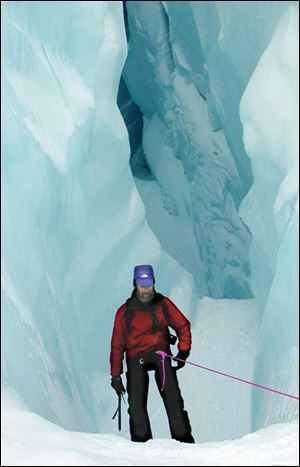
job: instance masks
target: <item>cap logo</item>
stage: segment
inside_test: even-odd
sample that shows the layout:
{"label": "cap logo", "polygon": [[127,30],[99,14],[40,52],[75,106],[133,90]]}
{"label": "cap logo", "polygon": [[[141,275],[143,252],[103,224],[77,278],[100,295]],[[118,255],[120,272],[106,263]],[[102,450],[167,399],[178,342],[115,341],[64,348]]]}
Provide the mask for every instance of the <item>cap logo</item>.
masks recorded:
{"label": "cap logo", "polygon": [[142,278],[147,278],[148,276],[148,274],[143,274],[139,276]]}

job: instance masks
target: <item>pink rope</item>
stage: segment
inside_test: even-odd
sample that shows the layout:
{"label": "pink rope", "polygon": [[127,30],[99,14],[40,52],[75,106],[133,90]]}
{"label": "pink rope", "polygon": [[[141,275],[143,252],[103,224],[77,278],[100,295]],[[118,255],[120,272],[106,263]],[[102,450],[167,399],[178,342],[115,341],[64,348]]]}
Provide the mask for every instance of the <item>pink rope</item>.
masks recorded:
{"label": "pink rope", "polygon": [[291,398],[296,400],[300,400],[298,396],[293,395],[279,391],[266,386],[261,385],[238,377],[233,376],[229,374],[218,371],[195,363],[189,362],[167,354],[166,352],[160,351],[155,352],[159,354],[160,354],[162,358],[163,372],[164,377],[163,381],[162,390],[163,390],[165,382],[165,357],[167,357],[175,359],[189,364],[208,371],[222,375],[222,376],[230,378],[256,387],[272,392],[276,393],[283,396]]}
{"label": "pink rope", "polygon": [[166,376],[165,369],[165,357],[168,356],[166,352],[162,351],[156,351],[156,353],[160,355],[162,359],[163,378],[161,391],[163,391],[165,383]]}

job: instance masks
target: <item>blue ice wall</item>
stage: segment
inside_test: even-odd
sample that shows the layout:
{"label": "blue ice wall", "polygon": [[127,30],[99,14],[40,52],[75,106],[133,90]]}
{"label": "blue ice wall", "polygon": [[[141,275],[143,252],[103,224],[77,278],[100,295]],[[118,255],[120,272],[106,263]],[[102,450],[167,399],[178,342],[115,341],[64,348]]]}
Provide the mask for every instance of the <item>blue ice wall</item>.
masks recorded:
{"label": "blue ice wall", "polygon": [[[262,384],[286,393],[294,395],[299,395],[299,217],[299,35],[299,17],[298,6],[289,6],[276,28],[269,44],[261,57],[242,98],[240,110],[245,146],[252,162],[254,182],[249,192],[242,202],[240,213],[251,230],[253,236],[250,251],[250,258],[252,270],[252,286],[255,293],[256,301],[262,318],[255,365],[254,378]],[[280,421],[286,421],[296,418],[299,412],[299,401],[290,398],[253,390],[253,429]]]}
{"label": "blue ice wall", "polygon": [[[106,304],[112,301],[107,280],[109,267],[105,266],[108,252],[115,248],[121,227],[126,230],[124,207],[128,204],[133,189],[128,162],[129,147],[127,133],[116,103],[116,96],[121,72],[127,51],[121,4],[117,2],[6,2],[1,4],[3,17],[2,58],[3,62],[2,137],[2,306],[3,382],[18,392],[31,410],[71,429],[96,430],[96,417],[91,380],[96,370],[107,365],[106,335],[112,311]],[[135,215],[140,216],[142,207],[137,198]],[[116,210],[124,213],[114,220]],[[122,174],[123,184],[117,183]]]}
{"label": "blue ice wall", "polygon": [[111,391],[109,360],[111,331],[116,310],[132,292],[132,273],[135,264],[148,263],[154,266],[159,290],[169,295],[176,292],[179,284],[184,284],[186,314],[192,312],[197,296],[192,277],[172,258],[165,253],[146,222],[144,206],[134,183],[129,162],[130,152],[128,134],[117,104],[117,96],[121,74],[127,52],[127,47],[121,2],[6,2],[1,4],[3,16],[2,69],[3,94],[2,105],[2,276],[2,383],[17,394],[31,410],[69,429],[87,431],[99,430],[104,410],[114,410],[115,394]]}
{"label": "blue ice wall", "polygon": [[[136,176],[143,177],[143,168],[148,165],[160,185],[163,199],[168,201],[170,215],[189,219],[198,249],[197,267],[183,264],[194,276],[200,296],[243,298],[251,296],[250,271],[248,252],[251,234],[238,215],[238,206],[252,184],[253,179],[250,161],[244,149],[239,112],[239,103],[250,76],[270,38],[273,30],[286,6],[283,2],[243,2],[242,6],[234,2],[128,2],[125,6],[129,51],[123,72],[123,77],[132,98],[144,115],[144,134],[141,145],[136,144],[137,127],[140,135],[140,119],[136,113],[137,125],[128,124],[128,128],[137,149],[132,148]],[[178,195],[179,201],[169,190],[168,175],[157,174],[157,159],[166,158],[165,152],[169,152],[177,165],[181,163],[186,181],[188,194]],[[157,139],[165,150],[160,152],[151,143]],[[127,100],[126,112],[122,111],[126,122],[129,105]]]}

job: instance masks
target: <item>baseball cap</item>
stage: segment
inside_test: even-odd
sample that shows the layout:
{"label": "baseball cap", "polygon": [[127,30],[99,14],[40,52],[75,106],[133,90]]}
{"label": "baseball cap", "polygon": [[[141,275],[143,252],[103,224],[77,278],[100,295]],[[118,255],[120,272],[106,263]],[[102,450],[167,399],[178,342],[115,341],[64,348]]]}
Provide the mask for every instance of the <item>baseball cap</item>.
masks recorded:
{"label": "baseball cap", "polygon": [[148,286],[153,285],[155,281],[153,269],[151,265],[138,265],[134,267],[134,279],[139,286]]}

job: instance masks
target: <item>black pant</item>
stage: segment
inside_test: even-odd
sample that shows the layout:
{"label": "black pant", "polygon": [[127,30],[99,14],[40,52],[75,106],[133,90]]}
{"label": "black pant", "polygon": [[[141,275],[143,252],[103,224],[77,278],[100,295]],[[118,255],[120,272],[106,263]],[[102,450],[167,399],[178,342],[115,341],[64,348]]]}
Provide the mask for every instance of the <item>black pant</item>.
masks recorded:
{"label": "black pant", "polygon": [[179,387],[175,369],[171,365],[171,358],[165,357],[165,382],[164,389],[161,391],[163,379],[163,374],[161,356],[152,351],[141,355],[127,358],[127,370],[126,374],[127,380],[127,387],[129,408],[128,411],[130,418],[129,422],[132,441],[144,442],[152,438],[152,434],[147,409],[147,401],[149,385],[149,376],[148,371],[154,370],[156,383],[164,403],[168,418],[170,430],[172,438],[182,442],[193,443],[195,442],[191,432],[191,428],[187,412],[184,409],[184,404]]}

